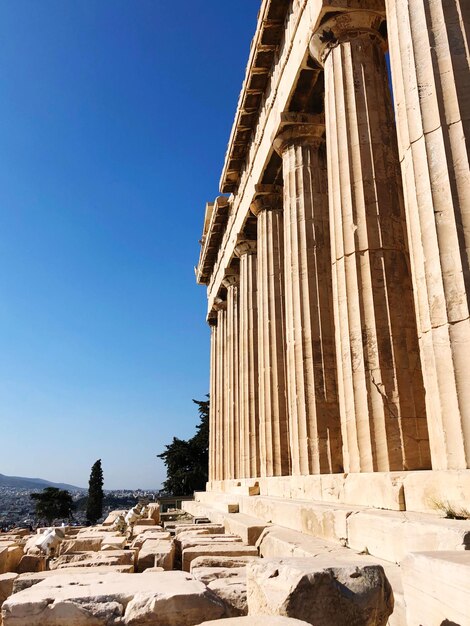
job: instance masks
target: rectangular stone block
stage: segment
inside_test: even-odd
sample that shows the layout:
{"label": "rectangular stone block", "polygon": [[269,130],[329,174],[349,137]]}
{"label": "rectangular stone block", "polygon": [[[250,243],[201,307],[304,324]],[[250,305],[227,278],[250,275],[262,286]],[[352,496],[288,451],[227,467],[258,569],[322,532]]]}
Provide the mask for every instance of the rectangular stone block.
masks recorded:
{"label": "rectangular stone block", "polygon": [[148,518],[153,519],[155,523],[156,524],[160,524],[160,505],[157,503],[150,503],[147,505],[148,511]]}
{"label": "rectangular stone block", "polygon": [[280,615],[296,618],[312,624],[325,624],[339,626],[349,626],[354,623],[366,626],[385,626],[393,609],[393,597],[390,585],[381,566],[370,564],[356,556],[355,562],[345,562],[340,559],[332,560],[306,558],[262,559],[247,565],[247,598],[249,615]]}
{"label": "rectangular stone block", "polygon": [[57,553],[60,555],[81,552],[100,551],[103,540],[102,535],[96,535],[98,536],[81,537],[73,539],[66,539],[59,544]]}
{"label": "rectangular stone block", "polygon": [[109,513],[102,525],[105,526],[111,526],[120,515],[125,515],[127,512],[127,510],[116,510]]}
{"label": "rectangular stone block", "polygon": [[141,520],[139,520],[137,524],[133,527],[133,534],[132,532],[133,537],[135,537],[140,534],[144,533],[161,532],[162,528],[153,524],[154,525],[150,525],[140,524]]}
{"label": "rectangular stone block", "polygon": [[151,532],[147,532],[141,533],[135,537],[132,541],[131,546],[134,548],[141,548],[144,543],[149,540],[171,540],[171,534],[166,531],[153,531]]}
{"label": "rectangular stone block", "polygon": [[441,626],[450,625],[469,626],[470,622],[470,552],[419,552],[408,554],[401,564],[407,619],[407,626]]}
{"label": "rectangular stone block", "polygon": [[50,569],[55,570],[66,567],[93,567],[115,565],[135,565],[136,550],[112,550],[114,551],[73,553],[60,556],[50,563]]}
{"label": "rectangular stone block", "polygon": [[225,531],[223,524],[214,524],[199,524],[198,525],[192,524],[181,524],[175,525],[175,537],[178,537],[179,534],[183,532],[194,531],[207,531],[207,534],[223,534]]}
{"label": "rectangular stone block", "polygon": [[144,543],[138,554],[137,561],[137,571],[142,572],[147,569],[153,567],[161,567],[165,570],[173,570],[175,551],[174,541],[167,541],[149,540]]}
{"label": "rectangular stone block", "polygon": [[337,544],[326,542],[325,540],[307,536],[297,531],[277,526],[270,526],[265,529],[258,540],[256,545],[259,551],[260,556],[264,558],[299,557],[317,557],[324,554],[330,555],[332,559],[340,557],[347,558],[351,555],[356,556],[354,552]]}
{"label": "rectangular stone block", "polygon": [[201,556],[197,557],[191,561],[190,572],[192,573],[194,568],[221,568],[225,569],[246,567],[247,563],[259,558],[259,555],[236,557],[220,555],[216,556]]}
{"label": "rectangular stone block", "polygon": [[18,574],[8,572],[10,573],[6,573],[0,574],[0,608],[5,600],[13,593],[14,582],[18,578]]}
{"label": "rectangular stone block", "polygon": [[348,546],[358,552],[365,551],[380,558],[393,562],[400,562],[408,552],[417,551],[450,550],[466,550],[470,544],[470,521],[448,520],[434,516],[418,513],[404,513],[388,511],[375,511],[371,510],[357,513],[350,516],[347,521],[348,529]]}
{"label": "rectangular stone block", "polygon": [[102,540],[101,550],[120,549],[124,549],[128,539],[124,536],[112,536]]}
{"label": "rectangular stone block", "polygon": [[189,572],[190,570],[191,561],[200,556],[258,556],[258,551],[256,547],[235,543],[202,545],[188,548],[182,551],[182,567],[183,571]]}
{"label": "rectangular stone block", "polygon": [[411,472],[404,478],[404,491],[407,511],[423,511],[435,512],[449,506],[457,510],[466,509],[470,512],[470,470],[461,470],[457,471],[433,471]]}
{"label": "rectangular stone block", "polygon": [[40,572],[46,570],[46,557],[37,555],[23,555],[16,569],[18,574],[29,572]]}
{"label": "rectangular stone block", "polygon": [[238,513],[234,514],[228,514],[225,518],[224,523],[226,532],[238,535],[245,544],[250,545],[255,545],[261,533],[267,525],[267,523],[260,520],[260,519],[246,515],[242,513]]}
{"label": "rectangular stone block", "polygon": [[344,544],[347,538],[346,520],[351,513],[362,508],[344,505],[336,503],[328,504],[321,502],[311,502],[304,500],[281,499],[272,497],[260,496],[261,497],[244,498],[241,503],[242,512],[274,524],[292,529],[309,535]]}
{"label": "rectangular stone block", "polygon": [[15,572],[19,564],[24,553],[23,548],[17,545],[13,545],[7,548],[6,571],[9,572]]}
{"label": "rectangular stone block", "polygon": [[174,571],[129,575],[125,574],[65,575],[56,575],[9,597],[2,607],[3,626],[109,626],[113,623],[136,625],[166,626],[173,624],[180,626],[194,626],[202,622],[223,617],[224,605],[205,586],[187,573]]}
{"label": "rectangular stone block", "polygon": [[241,538],[237,536],[231,535],[188,535],[180,535],[178,541],[181,552],[188,548],[203,545],[215,545],[241,543]]}
{"label": "rectangular stone block", "polygon": [[8,548],[3,546],[2,547],[0,543],[0,574],[6,573],[7,571],[7,564]]}
{"label": "rectangular stone block", "polygon": [[[188,513],[194,517],[207,516],[209,517],[206,512],[208,508],[202,503],[194,501],[183,501],[182,506],[183,510]],[[218,523],[220,521],[212,516],[210,516],[211,521]]]}
{"label": "rectangular stone block", "polygon": [[31,572],[18,575],[13,584],[13,593],[17,593],[34,585],[48,578],[55,576],[68,574],[79,575],[103,575],[107,573],[131,573],[135,570],[132,565],[121,565],[117,566],[103,566],[95,568],[89,567],[84,567],[62,568],[59,570],[51,570],[40,572]]}

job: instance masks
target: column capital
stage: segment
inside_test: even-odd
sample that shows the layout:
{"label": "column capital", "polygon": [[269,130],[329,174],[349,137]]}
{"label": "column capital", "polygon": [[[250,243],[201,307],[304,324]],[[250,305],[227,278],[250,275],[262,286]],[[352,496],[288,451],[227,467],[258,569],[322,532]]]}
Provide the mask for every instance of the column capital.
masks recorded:
{"label": "column capital", "polygon": [[224,278],[222,280],[222,285],[228,289],[230,287],[235,286],[239,284],[239,273],[238,269],[232,268],[227,268],[225,272]]}
{"label": "column capital", "polygon": [[255,194],[250,207],[251,212],[257,217],[261,212],[271,210],[283,210],[283,187],[278,185],[259,184],[255,186]]}
{"label": "column capital", "polygon": [[293,144],[300,145],[306,145],[318,147],[324,142],[325,128],[324,114],[287,113],[281,114],[281,123],[278,131],[273,139],[273,147],[281,157],[286,148]]}
{"label": "column capital", "polygon": [[387,43],[380,31],[381,26],[384,21],[384,15],[380,12],[365,10],[354,10],[337,13],[323,23],[313,35],[310,41],[309,50],[312,57],[318,62],[323,65],[331,50],[343,43],[359,37],[372,39],[378,41],[385,51],[387,50]]}
{"label": "column capital", "polygon": [[222,298],[218,297],[216,297],[213,304],[213,309],[217,312],[226,310],[227,306],[227,304],[226,300],[222,300]]}
{"label": "column capital", "polygon": [[218,315],[215,306],[213,306],[213,307],[208,313],[206,319],[207,324],[211,327],[216,327],[218,322]]}
{"label": "column capital", "polygon": [[240,236],[237,240],[234,250],[236,256],[240,257],[244,255],[249,255],[256,254],[257,248],[257,243],[256,239],[250,239]]}

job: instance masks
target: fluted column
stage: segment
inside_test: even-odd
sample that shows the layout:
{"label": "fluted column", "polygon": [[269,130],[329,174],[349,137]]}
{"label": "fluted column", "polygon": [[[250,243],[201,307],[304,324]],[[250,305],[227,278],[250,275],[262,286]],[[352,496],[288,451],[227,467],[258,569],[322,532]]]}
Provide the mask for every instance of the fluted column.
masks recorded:
{"label": "fluted column", "polygon": [[290,458],[285,375],[285,340],[283,258],[283,226],[282,199],[280,194],[265,194],[258,197],[253,203],[251,209],[258,219],[257,242],[258,326],[259,387],[259,402],[260,472],[261,476],[271,476],[288,475],[290,471]]}
{"label": "fluted column", "polygon": [[467,381],[470,370],[470,321],[469,300],[470,278],[469,256],[470,246],[470,173],[469,156],[470,134],[470,58],[469,54],[470,6],[467,0],[386,0],[391,65],[399,149],[405,194],[413,277],[431,447],[433,469],[453,469],[470,468],[470,386]]}
{"label": "fluted column", "polygon": [[239,298],[239,274],[237,270],[232,270],[224,276],[222,283],[227,289],[227,314],[226,355],[227,361],[226,370],[227,398],[226,429],[227,461],[227,477],[233,479],[239,477],[240,428],[239,415]]}
{"label": "fluted column", "polygon": [[226,426],[225,421],[227,397],[226,380],[225,372],[226,364],[226,321],[227,317],[226,308],[226,301],[217,299],[213,307],[217,310],[217,330],[215,346],[216,353],[215,400],[215,420],[214,418],[215,430],[213,440],[215,451],[214,457],[215,469],[215,480],[222,480],[226,477],[226,462],[227,448],[225,440],[226,438]]}
{"label": "fluted column", "polygon": [[345,450],[345,466],[348,471],[381,471],[428,468],[430,463],[428,439],[409,263],[405,233],[405,223],[392,110],[384,54],[385,43],[378,31],[384,18],[376,12],[358,11],[338,14],[323,24],[312,40],[312,53],[324,66],[330,216],[332,243],[335,319],[337,330],[340,402]]}
{"label": "fluted column", "polygon": [[274,144],[283,161],[284,197],[284,263],[286,315],[286,348],[287,390],[292,457],[292,474],[340,473],[343,469],[340,419],[336,379],[337,375],[334,337],[326,162],[324,142],[325,127],[323,117],[302,115],[300,123],[287,124],[278,135]]}
{"label": "fluted column", "polygon": [[256,270],[257,266],[256,245],[256,240],[241,239],[234,250],[240,261],[239,334],[240,338],[239,355],[239,407],[240,429],[240,478],[251,478],[259,476],[259,417],[258,374],[258,321],[257,298],[257,281]]}
{"label": "fluted column", "polygon": [[209,462],[208,477],[209,481],[217,480],[216,475],[216,455],[217,453],[215,439],[216,439],[217,393],[217,369],[218,365],[217,360],[217,316],[210,317],[208,321],[210,326],[211,336],[210,359],[210,389],[209,396],[210,400],[209,407]]}

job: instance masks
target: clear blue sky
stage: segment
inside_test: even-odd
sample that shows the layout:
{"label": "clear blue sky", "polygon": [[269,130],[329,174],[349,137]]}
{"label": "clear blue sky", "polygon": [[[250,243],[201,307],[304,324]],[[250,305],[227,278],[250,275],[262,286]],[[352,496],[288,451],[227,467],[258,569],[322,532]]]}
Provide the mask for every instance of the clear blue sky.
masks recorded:
{"label": "clear blue sky", "polygon": [[165,469],[155,457],[174,436],[191,437],[199,417],[191,398],[201,399],[208,390],[209,332],[205,323],[206,289],[195,284],[193,266],[197,263],[205,202],[214,199],[260,4],[259,0],[238,0],[236,4],[215,0],[1,0],[0,13],[0,473],[36,477],[86,486],[93,461],[102,458],[106,488],[159,488]]}

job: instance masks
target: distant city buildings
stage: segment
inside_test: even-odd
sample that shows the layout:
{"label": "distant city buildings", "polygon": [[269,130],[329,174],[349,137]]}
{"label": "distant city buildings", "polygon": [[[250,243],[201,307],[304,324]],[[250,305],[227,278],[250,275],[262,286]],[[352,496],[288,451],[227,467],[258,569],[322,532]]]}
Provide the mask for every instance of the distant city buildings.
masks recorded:
{"label": "distant city buildings", "polygon": [[[35,504],[30,497],[31,493],[39,491],[38,489],[30,489],[1,486],[0,491],[0,530],[6,530],[16,526],[35,526],[37,521],[35,515]],[[105,490],[105,502],[103,510],[103,517],[107,516],[110,511],[120,507],[129,508],[141,499],[147,499],[152,502],[157,498],[160,492],[156,490]],[[87,494],[87,489],[71,491],[76,508],[73,515],[74,521],[80,524],[86,524],[85,501]]]}

